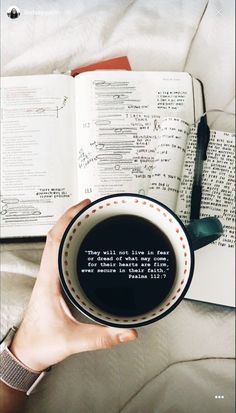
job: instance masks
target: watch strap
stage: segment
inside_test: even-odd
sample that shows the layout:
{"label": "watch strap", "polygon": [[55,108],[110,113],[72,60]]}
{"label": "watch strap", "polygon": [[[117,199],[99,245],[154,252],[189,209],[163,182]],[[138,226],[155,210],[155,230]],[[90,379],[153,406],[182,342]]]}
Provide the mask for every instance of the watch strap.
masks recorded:
{"label": "watch strap", "polygon": [[0,359],[1,371],[0,377],[1,381],[10,387],[16,390],[24,392],[29,395],[33,389],[41,380],[49,369],[42,372],[38,372],[31,369],[26,366],[17,359],[11,352],[7,346],[0,355]]}

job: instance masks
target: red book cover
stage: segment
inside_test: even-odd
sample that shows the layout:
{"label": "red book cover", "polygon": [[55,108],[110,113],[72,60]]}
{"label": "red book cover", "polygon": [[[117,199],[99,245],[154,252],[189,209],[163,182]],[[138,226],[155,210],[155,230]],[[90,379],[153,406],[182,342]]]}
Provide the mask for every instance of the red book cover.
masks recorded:
{"label": "red book cover", "polygon": [[97,70],[131,70],[131,67],[128,60],[127,56],[121,56],[123,57],[119,57],[100,62],[86,66],[73,69],[71,72],[71,76],[75,77],[77,75],[83,72]]}

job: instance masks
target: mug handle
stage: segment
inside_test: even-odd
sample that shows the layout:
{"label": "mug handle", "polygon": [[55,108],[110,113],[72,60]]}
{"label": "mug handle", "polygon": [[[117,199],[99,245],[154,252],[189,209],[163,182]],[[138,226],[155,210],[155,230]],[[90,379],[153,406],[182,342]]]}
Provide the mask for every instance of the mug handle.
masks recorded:
{"label": "mug handle", "polygon": [[207,217],[205,218],[193,220],[190,224],[186,226],[187,231],[189,234],[192,241],[193,249],[196,250],[205,246],[219,238],[223,233],[223,228],[221,223],[218,218],[214,217]]}

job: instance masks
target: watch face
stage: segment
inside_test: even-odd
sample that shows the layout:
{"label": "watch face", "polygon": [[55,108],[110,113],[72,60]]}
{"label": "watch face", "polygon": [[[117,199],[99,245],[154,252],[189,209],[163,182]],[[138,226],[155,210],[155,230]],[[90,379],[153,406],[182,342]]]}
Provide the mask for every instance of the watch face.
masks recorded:
{"label": "watch face", "polygon": [[10,344],[17,330],[17,327],[13,326],[14,327],[11,327],[3,338],[0,343],[0,353]]}

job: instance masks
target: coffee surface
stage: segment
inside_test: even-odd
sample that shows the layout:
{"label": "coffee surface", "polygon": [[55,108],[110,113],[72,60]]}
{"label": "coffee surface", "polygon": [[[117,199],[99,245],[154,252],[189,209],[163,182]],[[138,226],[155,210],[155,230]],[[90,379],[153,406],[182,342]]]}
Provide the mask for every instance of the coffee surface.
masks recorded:
{"label": "coffee surface", "polygon": [[173,248],[169,240],[162,230],[149,221],[141,217],[130,215],[119,215],[104,220],[93,227],[83,240],[77,255],[77,273],[81,286],[89,300],[99,308],[111,314],[124,317],[139,316],[157,307],[169,293],[173,285],[176,274],[176,260]]}

